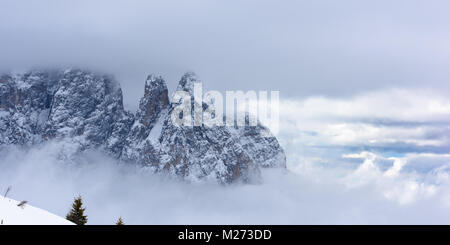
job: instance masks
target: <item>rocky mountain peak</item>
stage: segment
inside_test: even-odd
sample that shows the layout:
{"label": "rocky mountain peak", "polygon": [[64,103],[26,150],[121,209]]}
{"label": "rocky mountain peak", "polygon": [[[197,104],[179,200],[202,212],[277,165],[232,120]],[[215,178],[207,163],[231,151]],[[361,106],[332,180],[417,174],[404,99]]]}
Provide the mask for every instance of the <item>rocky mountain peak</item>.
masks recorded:
{"label": "rocky mountain peak", "polygon": [[145,91],[144,96],[151,90],[155,87],[166,87],[166,84],[164,80],[161,76],[158,76],[151,74],[149,75],[148,75],[146,80],[145,83]]}
{"label": "rocky mountain peak", "polygon": [[[153,75],[148,76],[144,88],[144,95],[135,114],[124,110],[121,86],[113,77],[78,69],[68,69],[64,71],[37,71],[21,74],[0,76],[0,146],[9,144],[32,145],[52,140],[68,145],[72,151],[64,154],[74,154],[89,149],[98,149],[122,161],[133,163],[156,172],[161,172],[192,181],[198,181],[204,179],[215,179],[224,184],[238,181],[251,181],[259,176],[260,168],[271,167],[285,167],[285,155],[275,137],[264,137],[262,132],[268,131],[263,126],[238,128],[240,127],[214,126],[181,127],[171,123],[170,110],[175,106],[169,99],[166,83],[161,77]],[[186,73],[181,79],[177,89],[193,94],[193,85],[198,79],[194,73]]]}
{"label": "rocky mountain peak", "polygon": [[126,135],[133,120],[133,116],[124,110],[122,92],[120,85],[112,76],[105,75],[101,75],[91,72],[78,69],[68,69],[63,74],[58,81],[57,87],[52,95],[52,102],[43,136],[45,140],[54,139],[63,140],[74,145],[77,152],[92,148],[99,148],[108,152],[115,156],[120,156],[121,150]]}
{"label": "rocky mountain peak", "polygon": [[137,112],[137,118],[146,128],[150,128],[154,124],[155,120],[159,117],[162,110],[166,109],[169,104],[168,90],[165,81],[159,76],[149,75],[145,83],[144,93],[144,97],[140,101],[139,109]]}
{"label": "rocky mountain peak", "polygon": [[197,75],[193,72],[186,72],[182,77],[179,82],[177,87],[177,91],[185,91],[192,95],[194,94],[194,83],[199,82]]}

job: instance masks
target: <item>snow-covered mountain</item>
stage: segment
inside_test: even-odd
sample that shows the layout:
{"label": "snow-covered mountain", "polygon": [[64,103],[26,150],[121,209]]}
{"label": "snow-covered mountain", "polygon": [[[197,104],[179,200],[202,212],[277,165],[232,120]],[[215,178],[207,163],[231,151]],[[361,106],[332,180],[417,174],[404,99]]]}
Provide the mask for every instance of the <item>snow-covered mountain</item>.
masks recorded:
{"label": "snow-covered mountain", "polygon": [[[169,100],[168,91],[165,81],[161,77],[149,75],[145,83],[145,90],[136,113],[127,112],[123,106],[122,90],[113,77],[76,69],[70,69],[63,71],[35,71],[19,74],[0,76],[0,146],[12,144],[30,146],[50,140],[58,141],[65,146],[63,156],[77,153],[89,149],[97,149],[125,162],[134,162],[152,171],[163,172],[189,180],[216,179],[223,184],[238,181],[248,182],[259,177],[260,168],[271,167],[285,168],[285,155],[276,138],[268,133],[268,129],[261,125],[240,127],[219,126],[213,127],[200,126],[192,127],[181,127],[172,123],[170,115],[177,103]],[[193,85],[197,80],[194,73],[186,73],[180,80],[177,90],[183,90],[193,95]]]}
{"label": "snow-covered mountain", "polygon": [[0,197],[0,225],[74,225],[73,223],[63,218],[53,214],[41,209],[34,207],[30,205],[26,204],[19,206],[17,205],[21,202],[8,198],[4,197]]}

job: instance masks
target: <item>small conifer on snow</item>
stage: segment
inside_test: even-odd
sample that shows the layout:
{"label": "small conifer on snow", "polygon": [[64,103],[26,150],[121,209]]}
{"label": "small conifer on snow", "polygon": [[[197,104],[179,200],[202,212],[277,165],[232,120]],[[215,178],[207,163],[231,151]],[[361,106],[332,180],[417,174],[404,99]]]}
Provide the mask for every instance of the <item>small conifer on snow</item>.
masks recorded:
{"label": "small conifer on snow", "polygon": [[66,215],[66,219],[76,224],[77,225],[85,225],[87,222],[87,215],[84,214],[85,210],[84,206],[83,208],[82,197],[80,196],[74,199],[74,203],[72,204],[72,208],[68,214]]}

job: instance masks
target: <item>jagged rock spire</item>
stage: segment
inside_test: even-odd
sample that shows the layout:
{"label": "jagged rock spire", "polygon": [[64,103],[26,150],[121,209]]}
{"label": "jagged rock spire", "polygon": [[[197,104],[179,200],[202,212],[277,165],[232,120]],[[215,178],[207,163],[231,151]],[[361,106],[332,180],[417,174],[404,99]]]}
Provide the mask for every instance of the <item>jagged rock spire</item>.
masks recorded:
{"label": "jagged rock spire", "polygon": [[145,82],[145,86],[144,97],[140,101],[139,109],[137,113],[137,120],[144,125],[144,127],[151,129],[152,125],[154,124],[156,119],[159,117],[162,110],[166,109],[169,104],[168,91],[166,84],[162,77],[153,75],[149,75]]}

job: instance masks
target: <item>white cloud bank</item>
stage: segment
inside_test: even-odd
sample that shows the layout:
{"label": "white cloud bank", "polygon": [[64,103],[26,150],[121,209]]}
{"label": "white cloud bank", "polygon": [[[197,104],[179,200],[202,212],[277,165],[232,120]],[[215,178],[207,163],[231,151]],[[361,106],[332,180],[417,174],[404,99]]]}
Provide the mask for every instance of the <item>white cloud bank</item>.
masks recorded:
{"label": "white cloud bank", "polygon": [[450,154],[448,146],[448,120],[450,112],[450,101],[439,93],[407,90],[386,90],[364,94],[347,99],[335,99],[315,97],[299,101],[281,101],[281,124],[279,138],[286,150],[289,171],[283,172],[273,170],[263,171],[264,181],[258,185],[241,185],[221,186],[214,183],[183,183],[140,171],[130,166],[120,166],[114,160],[94,152],[88,152],[79,158],[65,161],[57,160],[61,145],[49,144],[26,151],[15,148],[5,148],[0,153],[0,189],[12,185],[11,198],[28,200],[30,204],[62,216],[67,213],[74,196],[80,194],[84,197],[90,224],[113,224],[120,215],[129,224],[450,224]]}
{"label": "white cloud bank", "polygon": [[444,152],[450,145],[450,100],[444,93],[431,90],[386,89],[377,91],[362,93],[349,98],[341,99],[322,97],[310,97],[303,100],[280,100],[280,127],[281,131],[279,135],[286,145],[292,145],[306,147],[359,147],[360,150],[380,148],[405,152],[423,151]]}
{"label": "white cloud bank", "polygon": [[450,222],[450,214],[446,211],[450,206],[449,173],[444,168],[429,175],[433,182],[413,173],[401,173],[397,164],[384,171],[380,170],[377,163],[379,157],[369,152],[351,156],[361,158],[362,164],[356,169],[334,168],[323,168],[312,163],[302,162],[290,172],[264,171],[264,182],[259,185],[234,185],[225,187],[212,183],[193,184],[181,183],[146,173],[139,173],[125,166],[119,166],[110,159],[95,153],[89,153],[78,160],[78,167],[56,160],[49,152],[54,151],[57,146],[48,145],[40,149],[34,149],[26,153],[15,148],[2,153],[0,179],[0,186],[12,185],[11,197],[28,200],[31,205],[44,208],[63,217],[69,209],[73,197],[79,194],[83,195],[89,218],[89,224],[112,224],[121,215],[127,224],[407,224],[414,223],[441,224]]}

